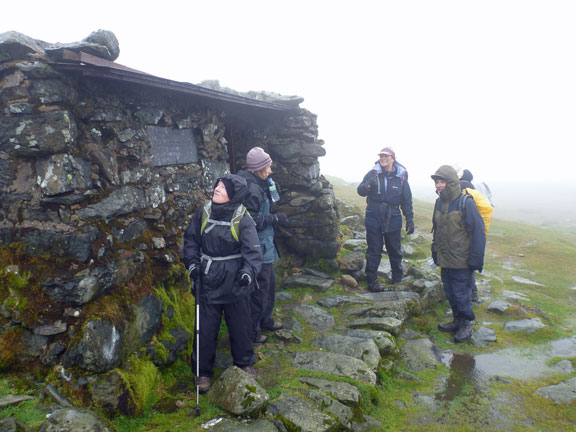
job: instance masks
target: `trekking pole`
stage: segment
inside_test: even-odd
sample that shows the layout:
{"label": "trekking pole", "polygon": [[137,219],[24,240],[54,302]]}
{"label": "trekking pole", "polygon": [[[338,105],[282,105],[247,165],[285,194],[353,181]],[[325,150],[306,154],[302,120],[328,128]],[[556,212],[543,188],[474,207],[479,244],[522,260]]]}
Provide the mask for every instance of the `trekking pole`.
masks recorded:
{"label": "trekking pole", "polygon": [[200,336],[200,300],[199,302],[201,287],[202,289],[202,267],[200,263],[200,269],[198,279],[198,287],[196,287],[195,298],[195,308],[196,312],[195,323],[196,351],[196,399],[195,416],[198,417],[200,416],[199,393],[200,395],[199,386],[200,360],[200,342],[199,344]]}

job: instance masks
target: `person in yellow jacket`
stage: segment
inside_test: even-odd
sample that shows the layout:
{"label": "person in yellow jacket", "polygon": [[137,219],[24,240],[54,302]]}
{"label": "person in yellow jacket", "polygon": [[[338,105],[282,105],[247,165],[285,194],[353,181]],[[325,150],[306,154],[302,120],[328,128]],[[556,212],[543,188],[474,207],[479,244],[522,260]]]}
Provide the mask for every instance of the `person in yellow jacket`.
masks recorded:
{"label": "person in yellow jacket", "polygon": [[[473,177],[472,173],[465,168],[460,176],[460,184],[462,193],[472,196],[476,204],[478,210],[484,222],[485,230],[485,234],[488,235],[489,228],[494,212],[494,208],[491,203],[490,200],[479,192],[472,183]],[[478,302],[478,289],[476,285],[474,275],[472,275],[471,280],[472,302]]]}

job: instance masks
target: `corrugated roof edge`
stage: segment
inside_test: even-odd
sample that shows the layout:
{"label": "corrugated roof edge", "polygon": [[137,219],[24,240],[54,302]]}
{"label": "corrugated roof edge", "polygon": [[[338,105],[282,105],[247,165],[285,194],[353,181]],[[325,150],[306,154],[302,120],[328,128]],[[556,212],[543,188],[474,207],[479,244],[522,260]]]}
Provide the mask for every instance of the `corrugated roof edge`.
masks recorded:
{"label": "corrugated roof edge", "polygon": [[262,101],[207,88],[189,83],[175,81],[159,77],[83,52],[76,52],[64,49],[61,52],[62,58],[51,61],[51,65],[57,69],[80,71],[81,75],[133,83],[177,92],[235,104],[246,105],[253,107],[274,111],[293,112],[300,108],[279,103]]}

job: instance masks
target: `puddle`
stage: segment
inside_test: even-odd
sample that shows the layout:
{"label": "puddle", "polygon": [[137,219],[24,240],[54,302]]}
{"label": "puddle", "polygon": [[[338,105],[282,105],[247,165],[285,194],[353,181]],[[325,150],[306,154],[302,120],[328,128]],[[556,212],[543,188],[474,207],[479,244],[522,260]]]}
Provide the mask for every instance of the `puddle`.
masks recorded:
{"label": "puddle", "polygon": [[450,374],[445,383],[443,390],[435,395],[435,400],[452,400],[471,389],[478,391],[482,386],[483,381],[493,377],[502,377],[523,380],[528,380],[551,374],[558,373],[558,369],[554,368],[547,363],[553,358],[560,358],[565,359],[576,358],[576,336],[569,338],[556,340],[549,343],[533,347],[521,349],[511,348],[502,350],[492,353],[476,355],[461,353],[442,352],[441,362],[450,368]]}
{"label": "puddle", "polygon": [[451,371],[449,376],[445,383],[443,391],[436,394],[434,399],[439,400],[450,401],[466,393],[470,393],[471,390],[476,389],[478,384],[482,381],[483,377],[481,373],[476,367],[476,361],[473,354],[455,353],[450,356],[449,364]]}

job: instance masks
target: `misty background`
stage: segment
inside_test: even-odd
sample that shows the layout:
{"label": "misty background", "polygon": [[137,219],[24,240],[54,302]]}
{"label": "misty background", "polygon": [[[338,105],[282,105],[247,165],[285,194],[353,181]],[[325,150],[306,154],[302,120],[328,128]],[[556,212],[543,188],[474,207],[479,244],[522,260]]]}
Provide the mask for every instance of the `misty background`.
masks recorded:
{"label": "misty background", "polygon": [[318,2],[306,0],[286,2],[267,0],[165,0],[160,3],[102,0],[87,10],[72,0],[29,0],[24,7],[18,2],[4,2],[0,19],[0,32],[12,30],[52,43],[80,41],[98,28],[113,31],[120,42],[120,64],[164,78],[197,84],[205,80],[219,80],[221,85],[240,91],[266,91],[305,97],[301,106],[318,115],[319,138],[325,141],[326,156],[320,159],[322,173],[357,183],[377,160],[377,151],[386,146],[394,147],[398,161],[407,167],[415,198],[432,202],[435,198],[431,174],[442,164],[456,164],[473,172],[475,180],[484,181],[492,188],[496,217],[544,225],[576,224],[576,174],[573,149],[576,142],[576,25],[576,3],[571,0],[490,0],[475,2],[457,0],[415,1],[371,0]]}

